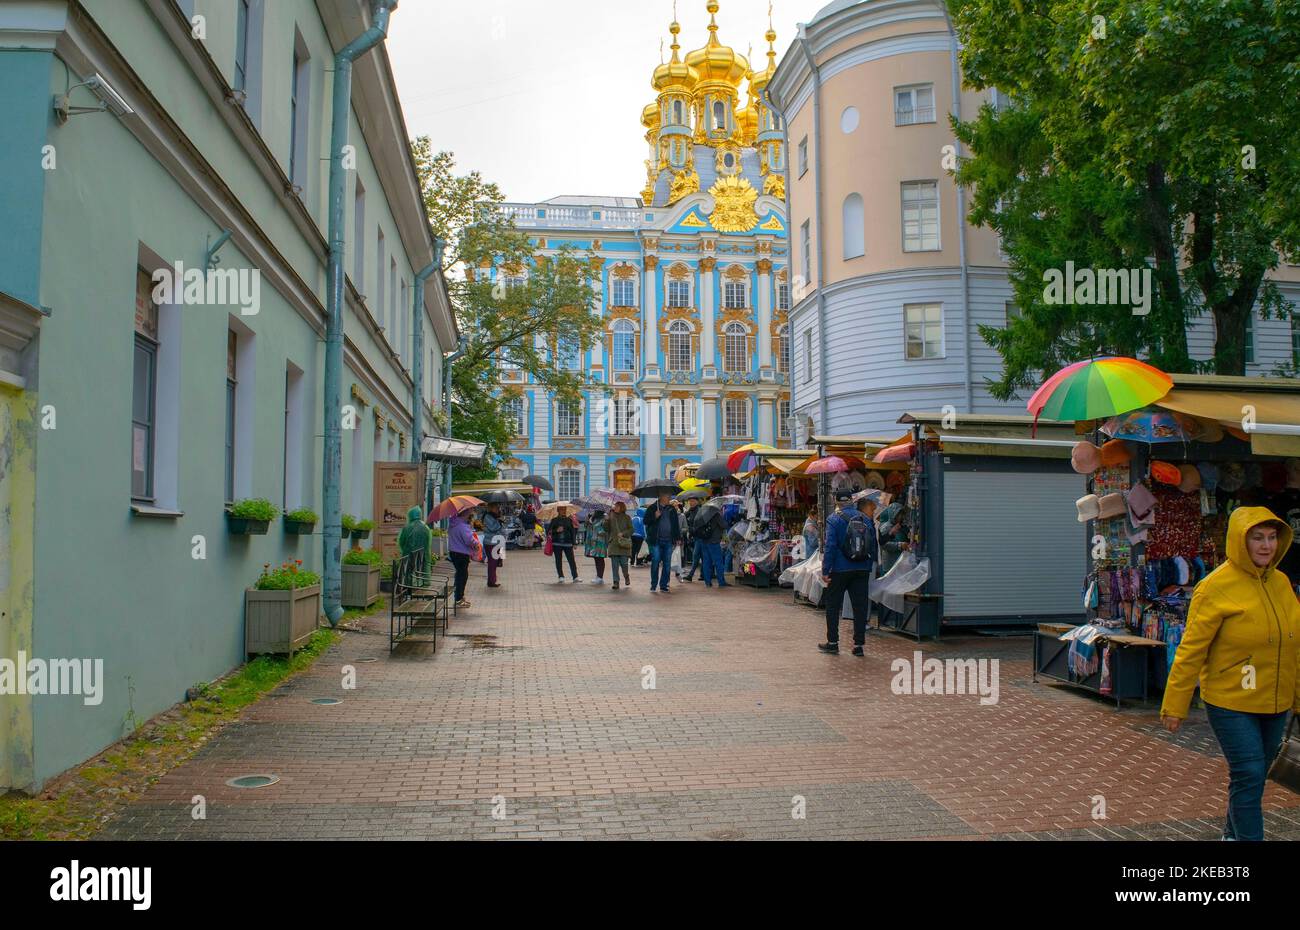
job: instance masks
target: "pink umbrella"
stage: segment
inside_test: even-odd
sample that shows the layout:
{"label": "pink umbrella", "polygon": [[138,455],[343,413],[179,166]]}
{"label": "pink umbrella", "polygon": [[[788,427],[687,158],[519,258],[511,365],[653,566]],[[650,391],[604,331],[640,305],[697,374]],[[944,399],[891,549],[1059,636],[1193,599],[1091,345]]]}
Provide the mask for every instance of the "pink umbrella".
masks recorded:
{"label": "pink umbrella", "polygon": [[874,457],[873,461],[878,464],[885,464],[895,462],[911,461],[915,453],[917,445],[913,442],[890,447],[883,450]]}
{"label": "pink umbrella", "polygon": [[847,472],[850,466],[841,458],[836,456],[829,456],[814,461],[806,468],[805,473],[809,475],[816,475]]}

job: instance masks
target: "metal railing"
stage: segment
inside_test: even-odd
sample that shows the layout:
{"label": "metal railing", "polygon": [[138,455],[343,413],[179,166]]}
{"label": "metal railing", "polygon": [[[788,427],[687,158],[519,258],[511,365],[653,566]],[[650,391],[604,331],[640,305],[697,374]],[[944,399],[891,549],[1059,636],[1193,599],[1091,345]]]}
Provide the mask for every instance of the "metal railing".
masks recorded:
{"label": "metal railing", "polygon": [[897,126],[936,122],[936,111],[934,106],[923,106],[907,109],[896,109],[895,113]]}
{"label": "metal railing", "polygon": [[613,208],[598,206],[562,206],[539,204],[506,203],[499,206],[500,212],[513,219],[516,225],[522,228],[584,228],[607,229],[640,229],[645,223],[644,210],[629,208]]}

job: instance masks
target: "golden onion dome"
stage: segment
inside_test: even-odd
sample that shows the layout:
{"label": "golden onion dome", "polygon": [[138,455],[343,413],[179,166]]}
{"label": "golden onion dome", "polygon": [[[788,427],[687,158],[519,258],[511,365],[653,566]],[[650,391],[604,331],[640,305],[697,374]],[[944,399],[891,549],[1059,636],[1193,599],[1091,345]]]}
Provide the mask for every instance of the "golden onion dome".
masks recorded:
{"label": "golden onion dome", "polygon": [[712,19],[708,28],[710,35],[708,42],[703,48],[690,52],[686,58],[686,64],[696,69],[701,82],[727,82],[737,89],[750,71],[749,63],[745,56],[722,44],[717,37],[718,28],[716,17],[719,7],[718,0],[709,0],[707,7]]}
{"label": "golden onion dome", "polygon": [[662,64],[655,70],[652,82],[655,89],[661,93],[676,91],[689,94],[694,89],[700,78],[698,71],[693,67],[682,61],[679,54],[680,46],[678,38],[681,28],[679,23],[673,22],[669,28],[673,38],[672,47],[672,58],[668,63]]}
{"label": "golden onion dome", "polygon": [[750,94],[753,99],[761,100],[762,94],[775,74],[777,66],[776,62],[777,54],[774,44],[778,34],[770,27],[765,37],[769,44],[769,49],[767,53],[768,63],[766,70],[752,74],[750,80]]}
{"label": "golden onion dome", "polygon": [[660,108],[658,103],[649,103],[643,110],[641,121],[642,125],[650,132],[655,132],[659,129],[660,123]]}

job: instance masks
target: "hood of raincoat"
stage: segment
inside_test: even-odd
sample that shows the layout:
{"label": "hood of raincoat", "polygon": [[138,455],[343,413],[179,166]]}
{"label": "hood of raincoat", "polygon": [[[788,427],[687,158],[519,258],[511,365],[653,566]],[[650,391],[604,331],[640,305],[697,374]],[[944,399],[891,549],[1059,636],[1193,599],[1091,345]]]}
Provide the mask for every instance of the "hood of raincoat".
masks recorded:
{"label": "hood of raincoat", "polygon": [[412,507],[408,512],[408,523],[415,523],[421,521],[423,517],[423,513],[421,508],[417,506],[418,507]]}
{"label": "hood of raincoat", "polygon": [[[1293,532],[1289,524],[1264,507],[1238,507],[1230,516],[1226,542],[1226,552],[1229,559],[1237,568],[1252,574],[1258,575],[1278,567],[1293,543]],[[1249,554],[1246,541],[1248,533],[1256,526],[1267,522],[1279,523],[1277,549],[1268,569],[1261,569],[1255,565]]]}

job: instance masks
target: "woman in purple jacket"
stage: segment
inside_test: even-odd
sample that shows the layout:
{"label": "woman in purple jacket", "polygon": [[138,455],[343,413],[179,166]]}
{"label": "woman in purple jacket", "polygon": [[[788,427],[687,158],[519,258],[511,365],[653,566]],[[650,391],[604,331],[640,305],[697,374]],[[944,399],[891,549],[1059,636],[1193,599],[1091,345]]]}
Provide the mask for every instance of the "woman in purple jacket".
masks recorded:
{"label": "woman in purple jacket", "polygon": [[463,516],[459,514],[450,519],[449,544],[449,557],[455,568],[454,585],[454,598],[456,608],[467,608],[473,605],[464,598],[469,571],[469,564],[475,549],[472,529]]}

